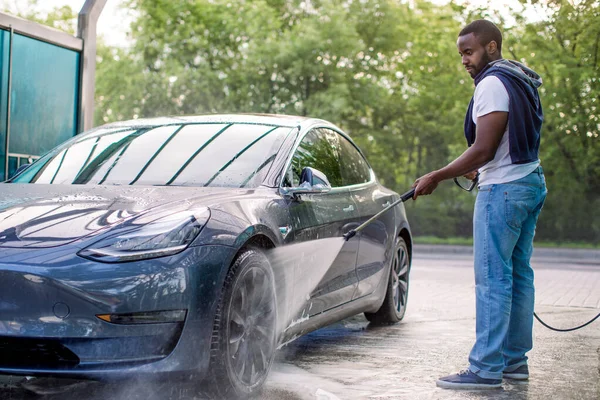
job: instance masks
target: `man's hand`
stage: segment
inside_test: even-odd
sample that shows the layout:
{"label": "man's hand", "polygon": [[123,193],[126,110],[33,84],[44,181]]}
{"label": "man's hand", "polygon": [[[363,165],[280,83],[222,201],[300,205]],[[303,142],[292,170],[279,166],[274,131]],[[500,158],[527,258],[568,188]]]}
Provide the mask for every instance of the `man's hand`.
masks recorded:
{"label": "man's hand", "polygon": [[464,175],[463,177],[472,181],[476,179],[478,175],[478,171],[476,170]]}
{"label": "man's hand", "polygon": [[433,171],[417,179],[412,186],[412,188],[415,188],[415,193],[412,199],[416,200],[418,196],[431,194],[438,187],[439,181],[436,175],[436,171]]}

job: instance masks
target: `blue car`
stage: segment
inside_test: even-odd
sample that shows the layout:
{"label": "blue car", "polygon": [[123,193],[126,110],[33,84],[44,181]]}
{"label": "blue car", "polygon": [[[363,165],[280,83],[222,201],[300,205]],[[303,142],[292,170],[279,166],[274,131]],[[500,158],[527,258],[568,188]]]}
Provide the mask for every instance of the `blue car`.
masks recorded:
{"label": "blue car", "polygon": [[77,136],[44,155],[0,187],[0,374],[112,380],[129,377],[192,376],[201,378],[206,388],[219,398],[246,397],[258,393],[267,376],[277,348],[306,333],[362,312],[372,323],[396,323],[403,318],[407,303],[412,241],[403,205],[396,206],[347,242],[342,236],[399,198],[398,194],[382,186],[360,150],[342,130],[325,120],[279,115],[213,115],[136,120],[106,125]]}

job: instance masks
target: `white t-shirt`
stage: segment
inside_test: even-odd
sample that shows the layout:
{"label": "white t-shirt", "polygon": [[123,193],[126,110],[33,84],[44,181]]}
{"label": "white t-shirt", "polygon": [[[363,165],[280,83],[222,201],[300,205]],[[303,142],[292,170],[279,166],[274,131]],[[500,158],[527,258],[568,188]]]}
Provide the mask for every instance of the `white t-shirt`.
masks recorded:
{"label": "white t-shirt", "polygon": [[[536,169],[540,164],[540,160],[525,164],[513,164],[510,156],[509,139],[509,128],[507,123],[507,126],[493,160],[489,162],[479,169],[479,184],[483,185],[507,183],[525,177]],[[496,76],[487,76],[476,87],[474,97],[474,104],[472,116],[473,121],[476,125],[477,118],[488,114],[492,112],[508,112],[510,99],[507,91],[502,82]]]}

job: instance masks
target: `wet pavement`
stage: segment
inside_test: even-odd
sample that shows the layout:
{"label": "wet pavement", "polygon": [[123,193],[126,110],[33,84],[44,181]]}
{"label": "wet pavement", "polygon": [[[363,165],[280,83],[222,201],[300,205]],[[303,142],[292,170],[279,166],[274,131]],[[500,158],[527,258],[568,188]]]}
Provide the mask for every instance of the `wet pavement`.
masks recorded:
{"label": "wet pavement", "polygon": [[[437,388],[434,383],[437,378],[465,368],[475,333],[474,282],[471,256],[468,251],[438,249],[417,252],[411,274],[408,310],[403,322],[395,326],[372,327],[363,316],[357,316],[302,337],[281,350],[261,398],[266,400],[405,399],[600,399],[600,320],[579,331],[568,333],[552,332],[536,322],[534,329],[534,348],[530,355],[530,381],[523,383],[505,380],[501,389],[486,391],[450,391]],[[559,253],[537,253],[534,259],[537,289],[536,311],[546,322],[561,328],[578,325],[600,313],[600,261],[595,257],[571,255],[562,258]],[[28,382],[43,396],[35,397],[46,400],[71,399],[144,399],[200,399],[194,384],[174,382],[160,385],[133,382],[117,385],[101,385],[96,383],[76,382],[66,391],[60,390],[54,393],[51,383],[33,380]],[[31,398],[26,390],[18,387],[19,378],[0,378],[0,400]]]}

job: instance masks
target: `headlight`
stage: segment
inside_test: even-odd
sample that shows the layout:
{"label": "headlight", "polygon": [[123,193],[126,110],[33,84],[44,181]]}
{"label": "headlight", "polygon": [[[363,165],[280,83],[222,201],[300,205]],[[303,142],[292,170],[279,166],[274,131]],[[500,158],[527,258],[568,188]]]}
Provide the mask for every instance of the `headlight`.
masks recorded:
{"label": "headlight", "polygon": [[104,239],[80,251],[77,255],[96,261],[111,263],[142,260],[176,254],[188,247],[197,236],[210,217],[210,212],[206,207],[198,210],[183,211],[148,222],[143,221],[146,217],[138,221],[134,220],[128,223],[128,227],[132,228]]}

